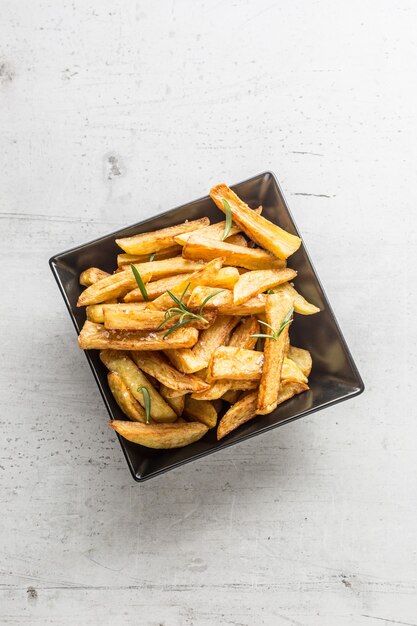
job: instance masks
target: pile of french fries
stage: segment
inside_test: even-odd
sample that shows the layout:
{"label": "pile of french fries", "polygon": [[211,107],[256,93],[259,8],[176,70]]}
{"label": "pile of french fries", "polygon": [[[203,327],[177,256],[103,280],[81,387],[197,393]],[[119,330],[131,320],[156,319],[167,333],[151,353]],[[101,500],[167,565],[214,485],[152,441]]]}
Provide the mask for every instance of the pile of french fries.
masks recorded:
{"label": "pile of french fries", "polygon": [[225,213],[226,220],[211,224],[208,218],[197,219],[156,231],[116,240],[122,251],[117,257],[117,269],[112,275],[92,266],[80,275],[80,283],[86,287],[79,297],[78,306],[86,306],[86,320],[79,337],[79,345],[83,350],[97,349],[108,372],[108,383],[113,396],[128,420],[112,420],[109,425],[127,440],[147,447],[163,449],[186,446],[202,438],[209,429],[217,427],[217,440],[221,439],[255,416],[271,413],[279,405],[292,397],[309,389],[308,380],[312,365],[310,352],[290,345],[289,332],[294,313],[310,315],[320,310],[305,300],[291,283],[298,273],[287,266],[287,258],[299,248],[301,240],[264,218],[261,207],[253,210],[223,183],[211,188],[210,195],[218,208]]}

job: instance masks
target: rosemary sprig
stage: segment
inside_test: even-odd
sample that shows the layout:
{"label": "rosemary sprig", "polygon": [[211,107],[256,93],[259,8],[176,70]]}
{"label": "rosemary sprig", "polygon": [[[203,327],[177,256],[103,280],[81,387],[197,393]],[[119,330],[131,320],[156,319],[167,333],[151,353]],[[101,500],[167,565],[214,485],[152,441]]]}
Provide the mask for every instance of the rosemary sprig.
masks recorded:
{"label": "rosemary sprig", "polygon": [[291,307],[289,311],[285,317],[278,330],[274,330],[272,326],[262,320],[258,320],[259,323],[267,327],[271,330],[271,334],[266,334],[260,333],[251,335],[251,337],[258,338],[266,338],[271,339],[277,341],[285,328],[287,326],[291,323],[292,319],[291,319],[294,311],[294,307]]}
{"label": "rosemary sprig", "polygon": [[134,276],[139,289],[145,301],[149,301],[149,298],[146,287],[139,272],[133,264],[130,265],[130,266]]}
{"label": "rosemary sprig", "polygon": [[151,400],[149,392],[146,386],[139,386],[136,390],[142,392],[145,407],[146,423],[148,424],[150,423],[151,413]]}
{"label": "rosemary sprig", "polygon": [[170,307],[165,313],[163,322],[158,326],[158,330],[165,324],[174,318],[178,317],[178,321],[170,328],[166,332],[163,337],[164,339],[179,328],[195,320],[206,321],[203,315],[204,308],[209,300],[224,290],[218,290],[209,295],[203,300],[198,313],[192,312],[184,303],[184,297],[189,288],[191,283],[188,283],[183,292],[179,298],[169,290],[166,291],[177,306]]}
{"label": "rosemary sprig", "polygon": [[154,260],[155,258],[157,253],[155,252],[151,254],[149,258],[149,262],[155,261]]}
{"label": "rosemary sprig", "polygon": [[227,200],[223,198],[222,200],[225,211],[225,221],[226,219],[225,228],[222,237],[223,242],[229,235],[231,230],[232,224],[232,211],[230,205]]}

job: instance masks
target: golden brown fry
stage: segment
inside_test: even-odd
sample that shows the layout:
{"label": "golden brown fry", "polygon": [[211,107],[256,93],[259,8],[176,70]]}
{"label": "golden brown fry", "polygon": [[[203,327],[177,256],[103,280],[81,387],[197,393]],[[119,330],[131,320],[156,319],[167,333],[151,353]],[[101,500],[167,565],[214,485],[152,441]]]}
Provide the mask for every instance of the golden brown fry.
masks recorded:
{"label": "golden brown fry", "polygon": [[258,294],[258,295],[243,303],[239,305],[236,305],[232,303],[220,305],[217,310],[219,314],[228,315],[239,316],[258,315],[262,314],[265,310],[266,298],[267,298],[266,294]]}
{"label": "golden brown fry", "polygon": [[[136,286],[136,281],[132,271],[119,272],[102,279],[86,288],[81,294],[77,303],[77,307],[105,302],[111,299],[121,297]],[[140,274],[144,283],[148,282],[152,276],[149,271]]]}
{"label": "golden brown fry", "polygon": [[312,359],[311,355],[309,351],[301,348],[290,346],[289,348],[288,357],[293,360],[307,378],[310,375],[312,367]]}
{"label": "golden brown fry", "polygon": [[82,329],[78,339],[80,349],[103,349],[126,350],[169,350],[191,347],[197,342],[198,336],[198,331],[194,328],[188,328],[184,327],[180,328],[175,331],[165,339],[163,338],[165,331],[152,332],[142,331],[130,331],[108,330],[99,324],[96,324],[87,320]]}
{"label": "golden brown fry", "polygon": [[238,269],[235,267],[222,267],[218,272],[211,277],[207,278],[210,282],[210,286],[218,288],[232,289],[237,281],[239,280],[240,275]]}
{"label": "golden brown fry", "polygon": [[132,420],[144,423],[146,422],[146,414],[144,409],[134,397],[120,375],[114,371],[109,371],[107,378],[108,380],[109,387],[117,403],[124,414]]}
{"label": "golden brown fry", "polygon": [[197,286],[192,291],[187,303],[187,306],[192,309],[199,309],[207,297],[217,292],[217,295],[213,296],[206,303],[204,307],[204,311],[215,309],[228,304],[232,304],[233,300],[233,292],[229,289],[224,289],[219,293],[219,289],[215,287]]}
{"label": "golden brown fry", "polygon": [[259,270],[247,272],[239,277],[239,279],[234,286],[233,295],[234,304],[241,304],[249,300],[259,294],[282,283],[286,283],[297,275],[297,272],[289,268],[269,270]]}
{"label": "golden brown fry", "polygon": [[[192,271],[191,273],[179,274],[172,276],[165,277],[161,279],[147,283],[146,287],[149,300],[151,301],[166,293],[167,290],[170,290],[181,281],[184,281],[192,275]],[[127,293],[123,298],[124,302],[144,302],[143,295],[138,287]]]}
{"label": "golden brown fry", "polygon": [[171,349],[164,352],[172,364],[181,372],[189,374],[201,371],[205,366],[205,362],[202,358],[195,355],[192,349],[183,349],[173,350]]}
{"label": "golden brown fry", "polygon": [[198,401],[193,399],[189,396],[185,396],[185,400],[184,415],[189,419],[205,424],[209,428],[215,427],[217,422],[217,412],[212,403],[207,401]]}
{"label": "golden brown fry", "polygon": [[104,320],[104,312],[103,307],[111,303],[116,303],[118,300],[112,300],[102,304],[88,305],[86,307],[86,319],[92,322],[103,324]]}
{"label": "golden brown fry", "polygon": [[[171,407],[179,417],[182,415],[184,409],[185,401],[185,395],[178,396],[174,397],[170,397],[167,392],[173,391],[171,389],[160,383],[159,391],[161,395]],[[177,418],[176,423],[180,422]]]}
{"label": "golden brown fry", "polygon": [[104,350],[100,352],[100,358],[104,364],[110,371],[115,372],[121,377],[131,393],[141,406],[145,406],[142,392],[138,388],[142,386],[147,387],[151,402],[150,417],[157,422],[171,422],[175,420],[177,416],[171,407],[165,401],[159,393],[155,390],[150,382],[143,373],[129,357],[125,352],[110,350]]}
{"label": "golden brown fry", "polygon": [[95,283],[104,278],[108,277],[110,274],[98,268],[94,267],[90,267],[81,273],[79,279],[80,284],[87,287]]}
{"label": "golden brown fry", "polygon": [[235,404],[239,399],[242,394],[243,393],[239,390],[233,390],[231,389],[225,393],[222,397],[222,399],[230,404]]}
{"label": "golden brown fry", "polygon": [[109,426],[126,439],[132,442],[147,447],[157,449],[168,449],[184,447],[202,438],[208,430],[207,426],[199,422],[179,422],[178,420],[172,424],[141,424],[137,422],[121,421],[114,420],[109,422]]}
{"label": "golden brown fry", "polygon": [[167,360],[165,356],[159,352],[146,352],[132,351],[131,356],[138,367],[146,373],[153,376],[165,386],[184,393],[189,393],[203,391],[210,386],[197,376],[180,372],[173,367]]}
{"label": "golden brown fry", "polygon": [[[180,280],[177,285],[172,287],[171,291],[175,296],[180,297],[188,285],[187,296],[184,302],[186,303],[191,292],[194,287],[201,284],[205,285],[210,283],[221,268],[223,263],[223,258],[219,258],[213,260],[200,270],[196,271],[190,276],[185,279]],[[153,309],[166,310],[174,304],[172,299],[169,294],[165,293],[149,303],[149,309]]]}
{"label": "golden brown fry", "polygon": [[185,222],[181,224],[152,232],[142,233],[126,238],[116,239],[116,243],[128,254],[139,255],[151,254],[171,247],[175,245],[175,237],[180,234],[197,230],[207,226],[211,223],[207,217],[199,219]]}
{"label": "golden brown fry", "polygon": [[300,294],[296,290],[293,285],[289,283],[285,283],[274,288],[274,293],[286,294],[293,299],[293,304],[295,312],[304,315],[309,315],[314,314],[320,312],[320,309],[314,305],[310,303]]}
{"label": "golden brown fry", "polygon": [[[129,264],[142,263],[150,261],[150,254],[137,255],[127,254],[122,253],[117,256],[117,264],[119,268],[122,267],[125,269],[131,265]],[[153,260],[160,260],[170,258],[177,256],[181,254],[181,246],[175,245],[170,248],[168,248],[157,253],[156,252]]]}
{"label": "golden brown fry", "polygon": [[275,257],[264,250],[235,245],[201,236],[196,232],[187,242],[183,248],[182,254],[184,258],[193,259],[202,259],[208,261],[219,257],[223,257],[228,265],[243,267],[249,269],[267,269],[282,268],[285,264],[282,260]]}
{"label": "golden brown fry", "polygon": [[[142,308],[134,310],[135,305],[143,303],[135,303],[133,304],[120,304],[112,305],[103,309],[104,313],[104,325],[106,329],[127,330],[153,330],[157,331],[160,330],[165,332],[178,322],[178,316],[166,321],[164,311],[154,310],[154,311]],[[207,328],[214,322],[216,315],[216,311],[206,311],[204,319],[196,319],[189,322],[188,327],[203,329]]]}
{"label": "golden brown fry", "polygon": [[222,200],[225,200],[229,203],[234,221],[253,241],[279,258],[286,259],[300,247],[301,243],[300,238],[282,229],[262,216],[257,214],[252,210],[225,184],[219,184],[212,188],[210,192],[211,197],[219,209],[225,212],[225,208]]}
{"label": "golden brown fry", "polygon": [[209,381],[220,380],[239,380],[243,381],[250,380],[257,380],[261,379],[264,356],[262,352],[229,346],[220,346],[213,353],[208,366],[208,373],[207,377]]}
{"label": "golden brown fry", "polygon": [[231,316],[218,316],[213,324],[208,328],[200,333],[199,339],[193,348],[194,356],[204,362],[204,367],[207,367],[212,354],[217,348],[227,342],[232,331],[238,322],[238,318]]}
{"label": "golden brown fry", "polygon": [[[218,425],[217,432],[217,439],[220,440],[228,434],[240,426],[256,416],[257,398],[257,392],[252,392],[245,395],[225,413]],[[296,395],[309,389],[308,385],[301,383],[283,382],[280,388],[277,402],[277,406]]]}
{"label": "golden brown fry", "polygon": [[200,393],[193,393],[191,397],[196,400],[208,400],[212,401],[224,398],[226,393],[229,391],[244,391],[257,389],[259,385],[259,380],[240,380],[223,379],[219,380],[215,380],[207,391],[204,391]]}
{"label": "golden brown fry", "polygon": [[[226,223],[225,221],[221,221],[201,229],[200,230],[201,234],[212,239],[221,240],[224,234]],[[192,232],[187,232],[189,233],[184,233],[175,237],[175,241],[181,246],[185,245],[189,238],[192,234]],[[239,233],[241,229],[234,224],[233,223],[229,233],[229,238]],[[261,206],[252,210],[260,215],[262,212],[262,208]]]}
{"label": "golden brown fry", "polygon": [[[257,403],[257,414],[268,414],[276,408],[278,401],[282,365],[288,345],[288,339],[289,325],[286,325],[277,339],[266,338],[264,344],[264,361],[261,380],[259,388]],[[283,296],[276,294],[272,294],[267,297],[265,312],[267,323],[276,331],[280,328],[285,318],[290,311],[292,306],[292,299],[287,296]]]}
{"label": "golden brown fry", "polygon": [[235,234],[225,239],[225,242],[231,244],[240,246],[244,247],[248,247],[248,242],[246,238],[243,235],[239,234]]}
{"label": "golden brown fry", "polygon": [[300,382],[307,383],[308,379],[303,372],[293,360],[287,357],[285,357],[283,361],[281,373],[281,381],[285,380],[289,382]]}

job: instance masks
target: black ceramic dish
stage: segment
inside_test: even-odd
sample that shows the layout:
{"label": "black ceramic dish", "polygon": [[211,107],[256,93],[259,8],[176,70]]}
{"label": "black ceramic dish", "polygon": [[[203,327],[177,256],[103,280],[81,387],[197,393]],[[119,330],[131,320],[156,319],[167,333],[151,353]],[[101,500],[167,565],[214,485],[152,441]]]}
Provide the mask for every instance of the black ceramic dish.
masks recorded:
{"label": "black ceramic dish", "polygon": [[[295,283],[305,298],[320,307],[321,313],[311,316],[296,315],[291,328],[291,340],[294,345],[308,349],[312,354],[313,368],[309,381],[310,390],[286,402],[269,415],[260,416],[245,424],[219,442],[216,439],[216,429],[212,429],[203,439],[187,447],[171,450],[153,450],[135,444],[118,437],[134,480],[143,481],[188,462],[329,406],[360,394],[365,388],[306,250],[303,245],[290,259],[290,266],[299,272]],[[82,288],[78,282],[80,272],[92,265],[111,272],[115,269],[115,259],[120,250],[115,243],[116,238],[130,236],[136,233],[155,230],[208,215],[212,223],[224,218],[208,195],[192,202],[68,251],[56,255],[50,259],[50,265],[78,334],[85,320],[85,309],[75,307]],[[300,235],[292,218],[278,183],[272,173],[266,172],[233,186],[236,193],[252,207],[263,205],[263,215],[289,232]],[[99,359],[98,351],[85,352],[111,419],[125,419],[108,388],[106,369]]]}

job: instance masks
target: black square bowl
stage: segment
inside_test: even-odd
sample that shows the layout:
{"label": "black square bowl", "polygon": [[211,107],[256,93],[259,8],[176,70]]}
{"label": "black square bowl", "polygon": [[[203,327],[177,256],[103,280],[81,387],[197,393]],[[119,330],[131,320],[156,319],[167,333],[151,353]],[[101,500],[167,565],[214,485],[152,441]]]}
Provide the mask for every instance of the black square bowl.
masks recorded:
{"label": "black square bowl", "polygon": [[[216,441],[216,428],[209,431],[203,439],[187,447],[170,450],[152,450],[133,443],[118,437],[134,480],[143,481],[174,468],[331,405],[356,396],[364,390],[363,383],[304,245],[291,257],[290,266],[298,271],[296,285],[307,299],[320,307],[321,313],[311,316],[296,315],[291,328],[291,340],[294,345],[308,349],[312,354],[313,368],[309,381],[310,390],[287,401],[270,414],[261,416],[243,425],[220,442]],[[97,266],[109,272],[114,271],[116,254],[121,253],[114,239],[171,226],[186,220],[193,220],[207,215],[213,223],[224,218],[208,195],[199,199],[65,252],[56,255],[50,259],[50,265],[78,334],[85,320],[85,308],[77,308],[76,304],[82,289],[79,283],[79,273],[90,266]],[[293,220],[279,185],[273,174],[266,172],[233,186],[234,191],[252,207],[263,205],[263,215],[289,232],[301,236]],[[100,360],[98,351],[86,351],[86,355],[110,417],[117,420],[126,418],[116,403],[107,385],[107,370]]]}

